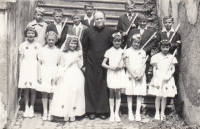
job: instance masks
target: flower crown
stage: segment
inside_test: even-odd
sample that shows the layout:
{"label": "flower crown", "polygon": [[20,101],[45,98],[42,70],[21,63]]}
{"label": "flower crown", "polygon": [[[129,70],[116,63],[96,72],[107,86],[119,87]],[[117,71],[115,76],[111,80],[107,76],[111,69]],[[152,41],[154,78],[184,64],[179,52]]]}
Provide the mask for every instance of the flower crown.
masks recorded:
{"label": "flower crown", "polygon": [[165,39],[160,41],[160,45],[171,45],[171,42],[169,40]]}
{"label": "flower crown", "polygon": [[45,36],[46,37],[50,36],[54,36],[57,37],[57,34],[53,31],[48,31]]}
{"label": "flower crown", "polygon": [[141,35],[139,34],[134,34],[132,37],[132,39],[137,39],[141,40]]}
{"label": "flower crown", "polygon": [[26,30],[30,30],[36,32],[36,31],[35,27],[29,26],[28,26],[24,29]]}
{"label": "flower crown", "polygon": [[120,36],[122,39],[122,34],[119,32],[115,33],[113,33],[112,35],[113,39],[115,36]]}
{"label": "flower crown", "polygon": [[78,40],[80,38],[74,35],[71,35],[67,34],[67,43],[71,42],[71,40],[76,39]]}

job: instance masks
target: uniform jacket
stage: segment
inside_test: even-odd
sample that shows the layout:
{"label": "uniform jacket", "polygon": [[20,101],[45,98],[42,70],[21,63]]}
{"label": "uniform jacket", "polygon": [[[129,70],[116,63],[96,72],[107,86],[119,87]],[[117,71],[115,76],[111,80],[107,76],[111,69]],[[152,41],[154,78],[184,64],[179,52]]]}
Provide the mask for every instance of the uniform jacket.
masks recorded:
{"label": "uniform jacket", "polygon": [[79,30],[78,35],[76,35],[76,29],[72,27],[74,26],[70,26],[69,25],[68,34],[75,35],[78,37],[80,37],[81,44],[82,42],[82,38],[85,31],[85,29],[89,28],[88,27],[84,25],[82,25],[82,33],[80,27]]}
{"label": "uniform jacket", "polygon": [[[64,42],[65,41],[68,29],[68,27],[66,24],[61,34],[61,38],[59,39],[55,45],[56,46],[59,48],[61,48],[61,47]],[[58,35],[58,32],[55,24],[53,23],[52,23],[47,26],[46,33],[49,31],[53,31],[57,33]]]}

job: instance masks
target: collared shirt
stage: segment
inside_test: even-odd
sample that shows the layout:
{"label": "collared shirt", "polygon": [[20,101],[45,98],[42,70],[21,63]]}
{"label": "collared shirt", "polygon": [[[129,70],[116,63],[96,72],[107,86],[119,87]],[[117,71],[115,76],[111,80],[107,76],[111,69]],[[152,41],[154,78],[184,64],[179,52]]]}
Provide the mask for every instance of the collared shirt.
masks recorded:
{"label": "collared shirt", "polygon": [[43,22],[39,23],[35,20],[33,20],[29,25],[33,27],[35,27],[36,31],[39,32],[40,32],[44,25],[44,23]]}
{"label": "collared shirt", "polygon": [[162,32],[166,32],[167,34],[168,39],[170,35],[170,32],[174,32],[174,29],[172,28],[168,31],[167,32],[166,28],[163,28]]}
{"label": "collared shirt", "polygon": [[84,20],[88,20],[89,25],[90,25],[92,18],[93,20],[93,15],[90,17],[89,18],[86,14],[84,17]]}
{"label": "collared shirt", "polygon": [[59,23],[59,24],[54,21],[54,25],[55,24],[59,35],[61,35],[62,25],[62,23]]}
{"label": "collared shirt", "polygon": [[79,32],[79,31],[82,27],[82,23],[80,23],[77,27],[74,23],[73,28],[74,29],[76,29],[76,36],[78,36]]}
{"label": "collared shirt", "polygon": [[131,20],[134,15],[134,14],[133,12],[130,16],[128,13],[126,14],[129,20],[130,22]]}
{"label": "collared shirt", "polygon": [[143,34],[145,29],[147,30],[147,25],[143,30],[139,25],[138,28],[140,31],[140,35],[142,35]]}
{"label": "collared shirt", "polygon": [[36,31],[38,34],[38,35],[39,36],[35,37],[35,41],[36,41],[42,45],[43,47],[45,44],[45,36],[47,25],[47,23],[43,22],[38,23],[36,20],[34,20],[27,25],[28,26],[35,27]]}

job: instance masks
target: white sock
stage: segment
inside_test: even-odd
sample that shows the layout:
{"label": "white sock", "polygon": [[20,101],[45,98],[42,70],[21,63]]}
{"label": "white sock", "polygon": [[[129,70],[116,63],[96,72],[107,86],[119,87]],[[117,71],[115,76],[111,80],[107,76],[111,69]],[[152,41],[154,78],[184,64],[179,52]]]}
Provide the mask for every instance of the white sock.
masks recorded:
{"label": "white sock", "polygon": [[114,98],[109,98],[110,108],[110,116],[113,116],[114,114]]}

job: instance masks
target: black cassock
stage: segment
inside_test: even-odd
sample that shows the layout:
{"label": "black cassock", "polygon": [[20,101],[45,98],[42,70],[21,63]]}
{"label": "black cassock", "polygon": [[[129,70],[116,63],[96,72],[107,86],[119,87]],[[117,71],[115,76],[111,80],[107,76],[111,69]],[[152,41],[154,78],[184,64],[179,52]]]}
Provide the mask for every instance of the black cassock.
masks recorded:
{"label": "black cassock", "polygon": [[113,45],[110,41],[111,37],[115,30],[111,28],[106,26],[100,29],[94,26],[90,27],[91,28],[86,29],[84,34],[83,37],[82,43],[83,47],[83,52],[84,64],[86,68],[85,75],[85,90],[86,108],[86,112],[99,113],[105,113],[109,112],[108,89],[106,79],[107,70],[106,69],[102,67],[102,60],[103,62],[105,52]]}

